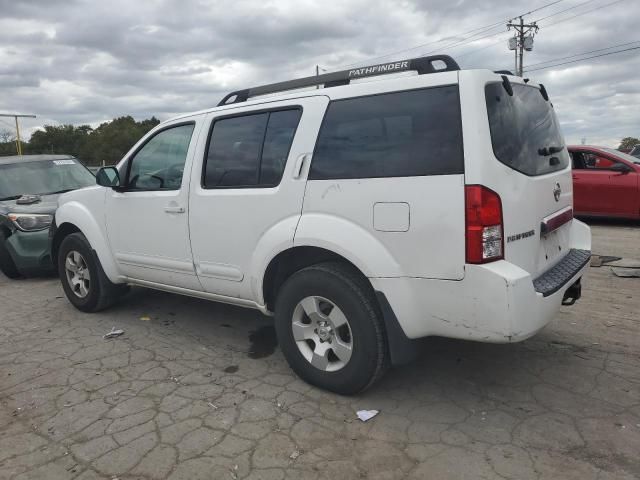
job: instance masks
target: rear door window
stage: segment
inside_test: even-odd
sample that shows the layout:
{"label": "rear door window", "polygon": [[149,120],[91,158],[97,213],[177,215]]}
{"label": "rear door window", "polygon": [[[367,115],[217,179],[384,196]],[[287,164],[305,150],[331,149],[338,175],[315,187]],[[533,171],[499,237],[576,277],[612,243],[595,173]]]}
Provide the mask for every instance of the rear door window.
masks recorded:
{"label": "rear door window", "polygon": [[206,156],[203,179],[204,188],[272,187],[279,184],[284,170],[289,153],[301,115],[301,108],[266,112],[219,119],[214,121]]}
{"label": "rear door window", "polygon": [[[512,83],[513,97],[508,94],[501,83],[492,83],[485,86],[485,93],[493,150],[496,157],[501,163],[526,175],[533,176],[546,174],[565,169],[569,164],[570,159],[551,103],[545,100],[537,87]],[[549,153],[550,148],[562,150]]]}
{"label": "rear door window", "polygon": [[309,179],[345,179],[460,174],[464,172],[461,120],[458,87],[454,85],[333,101],[329,106],[319,135],[310,170]]}

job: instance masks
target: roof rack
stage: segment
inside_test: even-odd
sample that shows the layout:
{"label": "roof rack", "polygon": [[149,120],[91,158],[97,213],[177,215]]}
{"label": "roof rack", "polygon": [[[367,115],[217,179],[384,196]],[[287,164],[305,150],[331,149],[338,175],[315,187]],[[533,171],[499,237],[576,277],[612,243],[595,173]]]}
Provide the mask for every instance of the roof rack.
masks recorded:
{"label": "roof rack", "polygon": [[[229,105],[246,101],[252,97],[312,86],[323,85],[325,88],[349,84],[351,80],[374,76],[407,71],[417,71],[419,75],[439,72],[460,70],[459,66],[455,60],[447,55],[434,55],[356,68],[314,76],[307,77],[240,90],[229,93],[219,102],[218,106]],[[434,62],[442,62],[445,66],[441,68],[434,67]]]}

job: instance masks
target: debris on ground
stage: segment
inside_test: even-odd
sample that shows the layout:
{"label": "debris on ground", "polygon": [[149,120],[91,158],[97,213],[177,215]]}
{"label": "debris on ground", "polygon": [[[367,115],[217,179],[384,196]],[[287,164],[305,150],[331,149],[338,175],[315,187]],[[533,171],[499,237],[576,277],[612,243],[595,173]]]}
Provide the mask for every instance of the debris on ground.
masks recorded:
{"label": "debris on ground", "polygon": [[124,330],[120,329],[115,329],[115,327],[112,327],[111,331],[103,336],[104,339],[108,339],[113,338],[120,336],[124,334]]}
{"label": "debris on ground", "polygon": [[640,268],[617,267],[619,268],[612,267],[611,270],[614,275],[618,277],[627,278],[640,278]]}
{"label": "debris on ground", "polygon": [[218,409],[218,407],[214,404],[212,402],[208,402],[208,404],[211,408],[216,409]]}
{"label": "debris on ground", "polygon": [[607,264],[613,262],[622,260],[621,257],[614,256],[598,255],[592,255],[591,257],[591,261],[590,266],[593,267],[599,267],[606,263]]}
{"label": "debris on ground", "polygon": [[628,258],[622,258],[612,262],[608,263],[609,266],[614,267],[626,268],[635,269],[640,269],[640,260]]}
{"label": "debris on ground", "polygon": [[139,319],[142,321],[150,321],[151,319],[151,317],[147,315],[142,315]]}
{"label": "debris on ground", "polygon": [[365,422],[369,420],[379,414],[379,410],[360,410],[356,412],[358,417],[361,421]]}
{"label": "debris on ground", "polygon": [[288,457],[293,460],[297,459],[300,455],[301,454],[300,451],[296,450]]}
{"label": "debris on ground", "polygon": [[231,476],[234,480],[238,478],[237,475],[238,468],[239,468],[237,464],[235,464],[231,470],[231,468],[229,469]]}

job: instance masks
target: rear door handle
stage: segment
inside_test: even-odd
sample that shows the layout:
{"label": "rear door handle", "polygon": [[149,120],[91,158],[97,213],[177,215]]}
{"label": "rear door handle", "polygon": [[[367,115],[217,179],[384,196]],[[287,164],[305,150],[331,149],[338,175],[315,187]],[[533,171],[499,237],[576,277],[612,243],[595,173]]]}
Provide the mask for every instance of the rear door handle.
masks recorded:
{"label": "rear door handle", "polygon": [[304,153],[299,156],[296,160],[296,162],[294,166],[293,174],[293,178],[297,179],[300,178],[303,168],[305,161],[312,154],[306,153]]}
{"label": "rear door handle", "polygon": [[168,206],[164,208],[164,211],[167,213],[171,213],[178,214],[185,213],[185,209],[184,207],[176,206]]}

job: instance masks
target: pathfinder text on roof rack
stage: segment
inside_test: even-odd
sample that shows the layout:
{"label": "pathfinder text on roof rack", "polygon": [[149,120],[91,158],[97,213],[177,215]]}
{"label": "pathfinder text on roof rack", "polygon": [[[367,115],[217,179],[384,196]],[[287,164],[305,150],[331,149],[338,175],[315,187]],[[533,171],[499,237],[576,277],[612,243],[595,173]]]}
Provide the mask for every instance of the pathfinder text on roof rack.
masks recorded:
{"label": "pathfinder text on roof rack", "polygon": [[409,69],[409,61],[403,61],[399,62],[395,62],[356,69],[350,70],[349,73],[349,78],[354,78],[380,74],[381,73],[390,73],[394,71],[403,71]]}
{"label": "pathfinder text on roof rack", "polygon": [[232,92],[226,96],[219,102],[218,106],[243,102],[252,97],[313,86],[321,85],[325,88],[346,85],[353,79],[412,70],[416,71],[419,75],[449,71],[461,70],[455,60],[447,55],[434,55],[369,66],[356,69],[346,70],[270,84]]}

